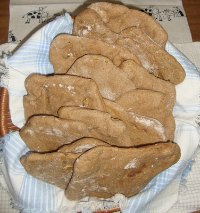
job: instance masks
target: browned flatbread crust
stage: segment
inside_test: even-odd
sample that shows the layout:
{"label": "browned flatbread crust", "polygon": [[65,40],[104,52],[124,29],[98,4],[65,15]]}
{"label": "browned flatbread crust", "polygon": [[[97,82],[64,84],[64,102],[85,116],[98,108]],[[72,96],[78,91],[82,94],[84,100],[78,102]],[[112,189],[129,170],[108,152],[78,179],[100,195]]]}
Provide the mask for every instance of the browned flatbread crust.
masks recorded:
{"label": "browned flatbread crust", "polygon": [[[106,107],[109,113],[102,112],[95,110],[86,109],[75,107],[61,107],[58,113],[60,118],[79,121],[85,123],[88,127],[91,126],[102,136],[95,136],[95,138],[98,138],[112,145],[121,147],[125,147],[141,145],[163,141],[165,141],[165,136],[162,124],[153,120],[146,118],[148,125],[145,124],[138,121],[141,116],[145,120],[144,116],[131,115],[131,116],[124,111],[118,105],[118,112],[116,109],[115,114],[113,112],[117,107],[111,111],[111,103],[110,108]],[[155,130],[156,126],[161,131],[159,132]],[[150,122],[152,126],[149,126]],[[105,104],[108,105],[108,103]]]}
{"label": "browned flatbread crust", "polygon": [[176,163],[180,157],[180,149],[178,145],[172,142],[174,137],[175,123],[172,112],[176,100],[175,85],[183,81],[185,77],[185,73],[182,67],[174,57],[170,55],[164,50],[167,40],[167,33],[153,18],[142,12],[121,5],[104,2],[92,4],[75,17],[73,35],[61,34],[55,37],[51,44],[49,54],[51,62],[57,75],[44,76],[39,74],[34,74],[28,77],[25,82],[27,94],[24,98],[24,107],[26,123],[19,133],[21,137],[31,151],[21,157],[20,161],[26,172],[36,178],[65,190],[66,197],[70,200],[79,200],[86,197],[109,198],[119,193],[129,197],[133,196],[138,193],[158,174]]}
{"label": "browned flatbread crust", "polygon": [[127,197],[130,197],[136,194],[147,185],[148,182],[156,175],[169,167],[178,161],[180,157],[180,149],[177,144],[169,143],[164,144],[158,144],[137,148],[128,148],[106,147],[101,146],[93,148],[79,157],[74,164],[74,170],[72,178],[65,192],[66,197],[71,200],[79,200],[85,197],[109,198],[120,192]]}
{"label": "browned flatbread crust", "polygon": [[32,116],[27,122],[24,127],[20,130],[19,134],[31,151],[44,152],[54,151],[66,144],[68,144],[72,143],[72,142],[84,137],[93,137],[94,135],[88,131],[88,127],[83,123],[78,121],[66,120],[62,119],[52,116]]}
{"label": "browned flatbread crust", "polygon": [[25,86],[28,94],[24,98],[24,104],[25,118],[27,119],[33,115],[42,114],[57,115],[58,109],[62,106],[74,106],[87,107],[87,108],[103,110],[104,109],[104,105],[96,83],[91,79],[84,78],[76,76],[64,75],[45,76],[38,74],[33,74],[26,79]]}
{"label": "browned flatbread crust", "polygon": [[[158,46],[151,38],[142,31],[140,29],[133,27],[124,30],[119,34],[123,36],[127,37],[139,43],[144,49],[148,49],[149,52],[155,56],[156,63],[158,64],[158,77],[162,79],[169,80],[174,79],[174,84],[177,84],[183,81],[185,77],[185,72],[182,67],[180,63],[172,56],[166,51]],[[171,72],[168,71],[171,69]]]}
{"label": "browned flatbread crust", "polygon": [[55,74],[65,74],[75,61],[78,58],[88,54],[101,55],[107,57],[117,66],[118,66],[124,61],[130,59],[128,60],[133,60],[137,63],[140,64],[140,62],[136,56],[126,49],[119,47],[115,45],[111,45],[102,41],[94,39],[92,39],[64,34],[60,34],[55,38],[51,44],[50,51],[50,61],[53,65]]}
{"label": "browned flatbread crust", "polygon": [[78,153],[76,154],[82,153],[94,147],[99,146],[110,146],[109,144],[98,139],[94,138],[82,138],[70,144],[65,145],[58,150],[58,152],[64,153],[64,154],[72,152],[73,153]]}
{"label": "browned flatbread crust", "polygon": [[[134,39],[130,36],[123,36],[123,33],[119,34],[115,33],[108,28],[101,19],[101,18],[94,10],[90,9],[86,9],[77,16],[76,16],[74,24],[73,34],[76,35],[104,41],[108,43],[118,45],[122,47],[127,49],[138,57],[143,67],[147,69],[151,73],[158,77],[162,78],[175,84],[182,82],[185,76],[184,70],[178,62],[171,56],[166,52],[160,48],[160,55],[151,51],[144,45]],[[168,63],[166,63],[162,60],[168,60]],[[175,71],[172,70],[175,69]]]}
{"label": "browned flatbread crust", "polygon": [[54,153],[47,153],[43,154],[39,153],[30,153],[25,155],[21,157],[20,161],[22,165],[25,169],[27,173],[38,179],[54,185],[55,185],[60,188],[65,189],[71,178],[73,170],[73,165],[75,161],[79,155],[78,154],[70,153],[65,154],[56,152],[52,152]]}
{"label": "browned flatbread crust", "polygon": [[110,100],[114,100],[122,94],[135,89],[135,86],[133,82],[128,78],[126,73],[121,71],[118,67],[113,64],[111,60],[106,57],[99,55],[86,55],[82,57],[78,59],[77,59],[70,69],[69,69],[67,73],[73,75],[81,76],[82,77],[89,78],[93,79],[96,83],[102,96],[102,97],[106,98]]}
{"label": "browned flatbread crust", "polygon": [[136,55],[143,67],[145,67],[149,72],[155,74],[153,75],[158,76],[158,67],[155,60],[154,56],[151,54],[137,42],[129,38],[123,36],[112,31],[107,27],[105,25],[101,18],[95,11],[90,9],[86,9],[76,16],[74,24],[73,33],[75,35],[103,41],[110,44],[119,46],[123,48],[128,50],[135,55]]}
{"label": "browned flatbread crust", "polygon": [[81,154],[90,149],[97,146],[110,146],[104,142],[97,139],[91,138],[84,138],[77,141],[69,145],[65,145],[58,150],[58,152],[47,153],[41,154],[43,153],[28,153],[20,158],[20,161],[27,173],[38,179],[57,186],[63,189],[66,188],[71,178],[73,171],[73,166],[75,161]]}
{"label": "browned flatbread crust", "polygon": [[157,120],[156,119],[137,114],[132,111],[129,111],[124,108],[118,104],[112,101],[104,99],[105,104],[107,112],[114,118],[117,118],[121,120],[125,123],[127,128],[127,132],[130,136],[132,141],[134,141],[135,146],[143,144],[159,142],[157,141],[163,141],[163,142],[167,141],[166,132],[166,131],[162,123]]}
{"label": "browned flatbread crust", "polygon": [[148,90],[142,90],[138,89],[125,93],[118,98],[116,99],[116,103],[123,107],[126,111],[131,112],[158,120],[160,122],[164,125],[167,139],[172,141],[174,137],[175,125],[175,121],[173,117],[172,111],[173,109],[170,105],[168,97],[164,94],[159,92]]}
{"label": "browned flatbread crust", "polygon": [[30,118],[24,127],[20,130],[20,135],[25,142],[29,149],[33,151],[44,152],[56,150],[63,145],[69,144],[78,139],[85,137],[91,137],[96,138],[111,144],[122,146],[132,146],[135,142],[130,140],[129,135],[125,134],[126,130],[125,124],[121,121],[117,119],[114,119],[107,113],[95,110],[89,110],[82,108],[76,107],[84,112],[78,114],[73,118],[71,117],[75,115],[71,112],[70,116],[66,113],[70,110],[66,110],[64,106],[58,113],[61,118],[57,118],[53,116],[34,116]]}
{"label": "browned flatbread crust", "polygon": [[124,5],[108,3],[109,2],[100,2],[98,3],[94,3],[90,5],[89,4],[89,8],[94,10],[99,14],[106,25],[109,28],[115,33],[119,33],[123,30],[130,27],[135,27],[138,29],[140,29],[146,33],[150,38],[156,42],[158,46],[165,47],[167,40],[167,33],[160,24],[156,22],[153,18],[146,14],[138,10],[134,9],[130,9]]}
{"label": "browned flatbread crust", "polygon": [[127,75],[129,79],[131,79],[134,83],[136,87],[136,88],[141,89],[151,90],[160,92],[165,94],[168,98],[168,104],[171,109],[174,107],[176,99],[176,93],[174,84],[171,83],[167,81],[157,78],[146,71],[142,66],[138,65],[132,61],[130,60],[126,60],[128,61],[123,62],[121,66],[120,67]]}

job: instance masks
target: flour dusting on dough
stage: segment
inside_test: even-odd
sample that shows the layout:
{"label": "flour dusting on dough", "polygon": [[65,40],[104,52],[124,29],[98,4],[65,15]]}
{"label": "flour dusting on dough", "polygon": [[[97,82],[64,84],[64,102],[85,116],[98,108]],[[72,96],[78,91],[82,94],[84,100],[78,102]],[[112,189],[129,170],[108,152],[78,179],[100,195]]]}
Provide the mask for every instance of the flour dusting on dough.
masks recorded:
{"label": "flour dusting on dough", "polygon": [[62,137],[63,136],[63,132],[59,129],[55,128],[51,129],[45,129],[45,134],[49,135]]}
{"label": "flour dusting on dough", "polygon": [[75,148],[74,152],[77,153],[81,153],[94,147],[96,145],[90,144],[84,144],[86,145],[82,145]]}
{"label": "flour dusting on dough", "polygon": [[113,92],[113,90],[112,92],[110,88],[103,88],[102,90],[101,88],[101,93],[103,97],[108,99],[111,100],[115,100],[117,97],[116,93]]}
{"label": "flour dusting on dough", "polygon": [[166,136],[164,127],[163,126],[158,120],[151,118],[150,118],[143,116],[138,115],[132,112],[129,112],[130,116],[131,114],[132,116],[135,120],[137,122],[146,126],[147,127],[153,127],[158,133],[162,138],[164,140],[166,140]]}
{"label": "flour dusting on dough", "polygon": [[124,168],[125,169],[129,169],[138,167],[137,166],[137,159],[135,158],[129,162]]}

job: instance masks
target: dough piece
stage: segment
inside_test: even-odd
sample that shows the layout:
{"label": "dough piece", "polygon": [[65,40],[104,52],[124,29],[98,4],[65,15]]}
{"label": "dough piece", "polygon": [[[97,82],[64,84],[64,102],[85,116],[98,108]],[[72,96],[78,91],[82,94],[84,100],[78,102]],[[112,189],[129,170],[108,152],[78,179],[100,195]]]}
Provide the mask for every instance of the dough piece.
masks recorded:
{"label": "dough piece", "polygon": [[149,143],[154,143],[159,141],[163,141],[163,142],[167,140],[164,126],[158,120],[144,116],[135,113],[131,111],[131,112],[127,111],[117,103],[104,99],[105,104],[107,112],[114,118],[117,118],[123,121],[126,125],[129,132],[129,134],[131,138],[133,142],[134,141],[135,145],[139,145]]}
{"label": "dough piece", "polygon": [[126,93],[116,99],[116,103],[123,107],[126,111],[131,112],[148,117],[155,119],[162,123],[165,128],[167,140],[173,140],[174,136],[175,126],[175,121],[172,114],[172,110],[173,110],[168,103],[168,97],[166,96],[162,93],[149,90],[135,90]]}
{"label": "dough piece", "polygon": [[104,2],[100,2],[98,3],[94,3],[89,6],[89,8],[95,10],[101,17],[106,26],[116,33],[120,33],[123,30],[130,27],[137,27],[135,28],[140,29],[143,31],[154,41],[160,46],[164,48],[167,41],[167,33],[162,26],[151,17],[143,12],[134,9],[130,9],[127,7],[123,5]]}
{"label": "dough piece", "polygon": [[[149,48],[134,40],[128,37],[118,34],[117,34],[112,31],[107,27],[105,25],[101,18],[95,11],[90,9],[86,9],[75,18],[74,28],[73,31],[74,35],[77,35],[94,39],[98,39],[111,44],[118,45],[122,47],[127,49],[138,57],[143,67],[147,69],[151,73],[157,77],[161,78],[168,81],[172,82],[173,84],[177,84],[183,81],[185,74],[181,65],[173,58],[175,57],[170,56],[165,52],[161,54],[155,53],[154,55],[153,51],[149,51]],[[87,27],[87,32],[84,31]],[[167,63],[164,61],[167,60]]]}
{"label": "dough piece", "polygon": [[101,146],[93,148],[79,157],[74,164],[74,170],[72,178],[65,192],[66,197],[71,200],[79,200],[85,197],[109,198],[120,192],[127,197],[131,197],[141,191],[149,182],[154,176],[176,163],[180,157],[180,149],[177,144],[169,143],[163,143],[136,148],[128,148],[106,147]]}
{"label": "dough piece", "polygon": [[25,169],[27,173],[38,179],[51,184],[55,185],[60,188],[65,189],[71,178],[73,170],[73,165],[75,161],[80,154],[68,153],[66,154],[55,152],[51,153],[47,153],[43,154],[39,153],[29,153],[25,155],[20,158],[20,161],[22,165]]}
{"label": "dough piece", "polygon": [[[20,135],[30,150],[35,151],[42,152],[46,152],[56,150],[63,145],[72,143],[72,142],[84,137],[93,137],[106,142],[113,145],[126,146],[132,146],[134,143],[125,132],[126,132],[126,127],[124,123],[118,119],[114,119],[107,113],[95,110],[90,110],[82,108],[77,107],[77,111],[73,110],[69,111],[68,107],[62,107],[58,113],[61,118],[57,118],[53,116],[34,116],[30,118],[24,127],[20,130]],[[78,110],[82,111],[79,114]],[[70,112],[70,115],[67,113]]]}
{"label": "dough piece", "polygon": [[[173,84],[177,84],[183,81],[185,77],[185,72],[182,67],[180,63],[172,56],[166,51],[160,47],[149,37],[142,31],[139,29],[135,27],[131,27],[124,30],[120,33],[122,36],[127,37],[139,43],[144,49],[148,49],[149,52],[155,56],[156,64],[157,62],[159,70],[158,73],[158,77],[162,79],[169,80],[173,79]],[[171,72],[168,71],[171,69]]]}
{"label": "dough piece", "polygon": [[24,98],[24,104],[25,118],[27,119],[31,116],[37,114],[44,114],[57,115],[58,109],[62,106],[76,106],[87,107],[87,108],[103,110],[104,108],[103,102],[97,86],[95,82],[91,79],[84,78],[76,76],[64,75],[45,76],[37,74],[33,74],[26,79],[25,85],[28,93]]}
{"label": "dough piece", "polygon": [[82,153],[94,147],[99,146],[111,146],[105,142],[102,141],[95,138],[83,138],[81,139],[80,139],[70,144],[66,145],[65,145],[58,150],[58,152],[64,153],[64,154],[72,152],[77,154]]}
{"label": "dough piece", "polygon": [[[105,141],[111,145],[128,147],[133,146],[158,142],[163,140],[165,138],[164,134],[161,134],[155,131],[153,126],[148,127],[138,122],[135,125],[133,121],[130,126],[130,118],[126,118],[122,116],[122,115],[127,116],[125,112],[121,112],[121,113],[121,117],[113,117],[108,113],[95,110],[86,109],[75,107],[61,107],[58,112],[60,118],[74,120],[85,123],[90,130],[91,126],[95,129],[97,133],[94,137]],[[123,121],[119,120],[123,117]]]}
{"label": "dough piece", "polygon": [[110,44],[119,46],[130,51],[132,53],[137,56],[141,63],[147,70],[155,75],[159,75],[158,74],[157,72],[158,68],[156,64],[154,56],[151,54],[138,43],[129,38],[126,38],[120,35],[115,33],[112,31],[107,27],[105,25],[101,19],[101,18],[95,11],[90,9],[86,9],[78,15],[76,16],[74,24],[73,33],[75,35],[76,35],[93,39],[98,39]]}
{"label": "dough piece", "polygon": [[120,67],[127,75],[129,79],[131,79],[136,87],[136,88],[141,89],[151,90],[161,92],[165,94],[168,98],[168,104],[171,109],[174,107],[176,99],[176,93],[174,84],[171,83],[158,78],[157,78],[146,71],[142,66],[138,65],[132,61],[130,60],[126,60],[128,61],[123,62],[121,66]]}
{"label": "dough piece", "polygon": [[102,96],[102,97],[106,98],[110,100],[114,100],[118,97],[124,93],[129,91],[135,89],[134,83],[128,78],[125,72],[123,72],[117,67],[112,63],[112,61],[105,57],[100,55],[86,55],[76,60],[74,64],[72,66],[67,73],[70,74],[79,76],[93,79],[96,83]]}
{"label": "dough piece", "polygon": [[23,166],[28,174],[32,175],[34,177],[51,184],[55,185],[60,188],[65,189],[67,186],[71,178],[73,170],[73,166],[75,161],[81,154],[90,149],[94,147],[102,145],[110,146],[104,142],[97,139],[91,138],[85,138],[77,141],[72,144],[65,145],[56,152],[42,154],[40,153],[29,153],[21,157],[20,161]]}
{"label": "dough piece", "polygon": [[126,49],[123,48],[115,45],[109,45],[109,44],[99,40],[86,38],[82,37],[74,36],[66,34],[60,34],[55,38],[51,44],[50,51],[50,60],[54,67],[54,71],[57,75],[58,74],[66,73],[75,61],[78,58],[88,54],[101,55],[102,55],[109,58],[116,66],[118,66],[125,60],[129,60],[127,59],[133,60],[137,63],[141,64],[140,63],[136,56]]}

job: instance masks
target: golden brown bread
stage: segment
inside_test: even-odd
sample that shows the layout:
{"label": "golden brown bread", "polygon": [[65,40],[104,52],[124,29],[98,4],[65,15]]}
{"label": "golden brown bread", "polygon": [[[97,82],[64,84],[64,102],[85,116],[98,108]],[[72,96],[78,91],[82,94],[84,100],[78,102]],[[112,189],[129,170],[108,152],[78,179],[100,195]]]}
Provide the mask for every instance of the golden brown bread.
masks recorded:
{"label": "golden brown bread", "polygon": [[[110,30],[105,24],[102,20],[99,14],[97,14],[94,10],[90,9],[86,9],[76,16],[74,24],[73,34],[80,36],[94,39],[101,40],[110,44],[118,45],[128,50],[138,57],[143,67],[147,69],[151,73],[158,77],[171,82],[175,84],[182,82],[185,76],[184,70],[181,65],[177,62],[175,58],[171,56],[161,48],[157,45],[157,49],[160,49],[154,53],[154,51],[149,51],[149,47],[145,45],[144,46],[140,40],[131,39],[133,38],[127,32],[124,36],[122,32],[122,34],[118,34]],[[173,70],[174,67],[174,72]]]}
{"label": "golden brown bread", "polygon": [[114,65],[111,60],[106,57],[99,55],[86,55],[82,57],[78,59],[77,59],[70,69],[68,70],[67,74],[75,75],[87,78],[89,78],[93,79],[96,83],[103,98],[106,98],[110,100],[114,100],[122,94],[135,89],[135,86],[133,82],[128,78],[126,73],[121,71],[121,69]]}
{"label": "golden brown bread", "polygon": [[[174,82],[172,83],[177,84],[183,81],[185,77],[185,73],[182,67],[173,56],[172,56],[163,49],[158,46],[151,38],[142,31],[139,29],[134,27],[130,27],[130,28],[125,29],[119,34],[125,37],[129,38],[138,43],[145,49],[148,49],[149,52],[155,56],[156,63],[158,64],[158,77],[167,81],[169,80],[170,81],[173,77]],[[172,68],[171,72],[168,71]]]}
{"label": "golden brown bread", "polygon": [[74,165],[74,170],[72,178],[65,192],[66,197],[71,200],[79,200],[85,197],[109,198],[118,193],[125,195],[126,197],[130,197],[136,194],[147,185],[148,182],[156,175],[169,167],[178,161],[180,157],[180,149],[177,144],[169,143],[161,143],[143,147],[135,148],[127,148],[107,147],[101,146],[93,148],[86,152],[77,159]]}
{"label": "golden brown bread", "polygon": [[129,59],[135,61],[135,62],[140,64],[140,62],[137,58],[136,56],[126,49],[119,47],[115,45],[111,45],[102,41],[94,39],[92,39],[65,34],[61,34],[54,38],[54,39],[51,44],[50,49],[50,61],[53,65],[55,74],[63,74],[67,72],[67,71],[77,59],[85,55],[101,55],[107,57],[117,66],[118,66],[124,61]]}
{"label": "golden brown bread", "polygon": [[[108,113],[99,111],[75,107],[61,107],[58,113],[60,118],[74,120],[85,123],[88,127],[93,126],[101,135],[100,139],[112,145],[121,147],[125,146],[129,147],[130,146],[134,146],[141,145],[163,141],[166,141],[165,132],[162,125],[154,119],[149,119],[148,117],[136,115],[134,117],[133,114],[130,115],[127,113],[119,106],[110,104],[114,102],[110,102],[108,103],[105,99],[106,108]],[[148,125],[144,125],[146,124],[137,121],[142,117],[142,119],[147,121]],[[96,135],[96,138],[100,137]],[[148,124],[151,123],[151,125]]]}
{"label": "golden brown bread", "polygon": [[176,98],[176,96],[175,85],[167,81],[157,78],[149,73],[141,66],[137,64],[130,60],[127,60],[120,65],[121,70],[125,72],[127,74],[128,78],[132,80],[136,87],[136,88],[141,89],[156,91],[163,93],[168,97],[168,103],[169,107],[173,108],[175,104]]}
{"label": "golden brown bread", "polygon": [[167,141],[166,133],[166,129],[164,127],[162,123],[155,119],[129,111],[128,111],[124,108],[118,104],[109,100],[104,99],[105,104],[107,112],[114,118],[116,118],[122,120],[126,125],[127,129],[127,133],[130,137],[133,142],[134,140],[134,146],[139,146],[137,145],[156,143],[154,142],[163,141],[163,142]]}
{"label": "golden brown bread", "polygon": [[35,74],[27,78],[26,83],[27,94],[24,98],[25,115],[27,122],[21,130],[20,135],[27,145],[35,153],[27,153],[20,160],[26,171],[31,175],[43,181],[64,189],[67,197],[72,200],[79,200],[85,197],[110,198],[118,192],[128,197],[135,195],[143,189],[153,177],[177,162],[180,157],[180,149],[177,144],[172,143],[175,128],[175,124],[172,112],[176,100],[175,85],[183,81],[185,74],[180,64],[163,49],[167,40],[167,35],[163,28],[150,17],[140,11],[129,9],[125,6],[102,2],[92,4],[75,18],[73,33],[82,37],[63,34],[58,35],[53,41],[50,48],[50,60],[53,65],[56,74],[63,74],[65,75],[43,76]]}
{"label": "golden brown bread", "polygon": [[135,113],[141,115],[158,120],[164,126],[166,135],[166,139],[172,141],[174,137],[175,125],[175,120],[174,120],[172,112],[173,108],[170,104],[169,97],[164,94],[160,92],[148,90],[144,90],[136,89],[137,90],[130,91],[121,95],[121,96],[116,99],[116,103],[123,107],[125,110],[131,113]]}
{"label": "golden brown bread", "polygon": [[60,188],[65,189],[71,178],[73,170],[73,165],[76,159],[80,154],[69,153],[65,154],[56,152],[51,152],[53,153],[47,153],[43,154],[39,153],[29,153],[21,157],[20,161],[22,165],[25,169],[27,173],[38,179],[54,185],[55,185]]}
{"label": "golden brown bread", "polygon": [[135,141],[131,141],[129,135],[125,134],[126,130],[125,124],[121,121],[117,119],[113,119],[108,113],[95,110],[89,110],[82,108],[77,107],[77,112],[80,108],[80,113],[75,116],[71,110],[70,114],[66,114],[69,110],[63,107],[59,112],[60,119],[53,116],[34,116],[30,118],[24,127],[20,130],[20,135],[25,142],[29,149],[33,151],[44,152],[56,150],[60,147],[66,144],[69,144],[78,139],[85,137],[91,137],[99,139],[106,142],[110,144],[125,146],[131,146]]}
{"label": "golden brown bread", "polygon": [[87,107],[87,108],[103,110],[104,109],[104,105],[103,101],[96,84],[92,79],[83,78],[78,76],[62,75],[46,76],[38,74],[33,74],[26,79],[25,86],[28,94],[24,98],[24,106],[25,116],[26,120],[33,115],[45,114],[48,115],[57,115],[58,109],[62,106],[74,106]]}
{"label": "golden brown bread", "polygon": [[44,153],[28,153],[20,158],[20,162],[28,173],[34,177],[38,179],[57,186],[58,187],[64,189],[66,188],[71,178],[73,171],[73,167],[74,163],[79,156],[86,151],[94,147],[99,146],[109,146],[109,145],[99,140],[92,138],[83,138],[69,145],[65,145],[58,150],[58,152]]}
{"label": "golden brown bread", "polygon": [[82,138],[78,140],[73,142],[73,143],[62,146],[62,147],[57,151],[65,154],[68,153],[82,153],[94,147],[102,145],[100,146],[111,146],[105,142],[102,141],[95,138]]}
{"label": "golden brown bread", "polygon": [[116,33],[120,33],[123,30],[130,27],[136,27],[136,28],[141,30],[148,35],[151,39],[155,41],[155,43],[163,48],[164,48],[167,41],[167,33],[160,24],[156,22],[153,18],[146,14],[138,10],[134,9],[130,9],[124,5],[118,4],[114,4],[106,2],[100,2],[96,3],[90,4],[88,8],[92,9],[100,15],[103,21],[106,25],[112,31]]}

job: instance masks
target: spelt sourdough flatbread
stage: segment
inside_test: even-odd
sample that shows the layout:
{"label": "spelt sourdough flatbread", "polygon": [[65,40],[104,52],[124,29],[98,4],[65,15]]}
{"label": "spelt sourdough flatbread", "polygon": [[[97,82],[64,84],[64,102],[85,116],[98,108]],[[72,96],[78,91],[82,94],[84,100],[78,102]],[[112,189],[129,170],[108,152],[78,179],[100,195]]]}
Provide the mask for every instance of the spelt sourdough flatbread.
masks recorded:
{"label": "spelt sourdough flatbread", "polygon": [[76,159],[80,154],[68,153],[66,154],[55,152],[51,153],[47,153],[43,154],[39,153],[29,153],[25,155],[20,158],[20,161],[22,165],[25,169],[27,173],[38,179],[57,186],[63,189],[65,189],[72,175],[73,169],[73,165]]}
{"label": "spelt sourdough flatbread", "polygon": [[90,9],[86,9],[78,15],[76,16],[74,24],[73,33],[73,34],[78,36],[85,37],[93,39],[101,40],[107,43],[117,45],[123,48],[128,50],[137,56],[143,66],[150,72],[156,74],[154,75],[158,75],[157,71],[159,69],[158,68],[156,64],[154,56],[151,54],[138,43],[129,38],[124,37],[111,31],[108,27],[107,28],[101,19],[101,18],[96,12]]}
{"label": "spelt sourdough flatbread", "polygon": [[116,103],[123,107],[126,111],[131,112],[148,117],[155,119],[162,123],[165,128],[166,135],[167,139],[172,141],[174,137],[175,125],[175,121],[173,117],[172,112],[173,108],[168,103],[168,97],[164,94],[159,92],[148,90],[140,90],[138,89],[125,93],[118,98],[116,99]]}
{"label": "spelt sourdough flatbread", "polygon": [[[164,134],[161,134],[155,131],[153,126],[148,127],[139,123],[134,124],[134,119],[128,115],[125,111],[121,110],[120,118],[115,116],[113,118],[111,114],[95,110],[86,109],[77,107],[61,107],[58,112],[60,118],[74,120],[82,122],[86,124],[90,129],[90,125],[91,126],[96,129],[96,133],[97,131],[100,135],[94,137],[105,141],[111,145],[122,147],[127,147],[145,144],[153,143],[163,141],[165,138]],[[123,123],[123,132],[121,127]],[[118,125],[118,124],[120,124],[120,129]]]}
{"label": "spelt sourdough flatbread", "polygon": [[93,80],[76,76],[64,75],[45,76],[37,74],[33,74],[26,79],[25,86],[28,94],[24,98],[24,104],[25,118],[27,119],[31,116],[37,114],[44,114],[57,115],[58,109],[62,106],[76,106],[87,107],[87,108],[103,110],[104,108],[103,102],[97,86]]}
{"label": "spelt sourdough flatbread", "polygon": [[138,10],[132,9],[130,9],[123,5],[115,4],[105,2],[102,2],[98,3],[94,3],[90,5],[89,4],[89,8],[94,10],[99,14],[106,25],[109,28],[114,32],[119,33],[123,30],[130,27],[135,27],[142,30],[145,33],[154,41],[159,45],[159,46],[164,47],[167,41],[167,33],[160,24],[156,22],[153,18],[146,14]]}
{"label": "spelt sourdough flatbread", "polygon": [[[163,49],[160,47],[149,37],[142,31],[140,29],[133,27],[124,30],[119,34],[123,36],[130,38],[135,41],[139,43],[143,48],[148,49],[149,52],[155,56],[156,63],[158,64],[158,68],[161,68],[158,72],[158,77],[162,79],[169,80],[173,79],[173,84],[177,84],[183,81],[185,77],[185,73],[182,67],[173,56],[172,56]],[[171,72],[167,71],[171,69],[172,69]]]}
{"label": "spelt sourdough flatbread", "polygon": [[99,40],[86,38],[82,37],[74,36],[66,34],[60,34],[55,38],[51,44],[50,51],[50,60],[53,65],[55,74],[63,74],[67,72],[67,71],[78,58],[88,54],[102,55],[109,58],[116,66],[118,66],[125,60],[129,60],[127,59],[133,60],[137,63],[141,64],[140,63],[136,56],[126,49],[119,47],[115,45],[109,45],[109,44]]}
{"label": "spelt sourdough flatbread", "polygon": [[125,123],[127,127],[128,133],[130,136],[135,145],[139,145],[149,143],[154,143],[159,141],[163,141],[163,142],[167,140],[166,133],[166,131],[162,123],[155,119],[140,115],[133,112],[126,111],[125,109],[118,104],[112,101],[104,99],[106,110],[113,118],[117,118],[121,120]]}
{"label": "spelt sourdough flatbread", "polygon": [[180,149],[177,144],[169,143],[163,143],[136,148],[128,148],[106,147],[101,146],[93,148],[86,152],[77,159],[74,165],[74,170],[72,178],[65,192],[66,197],[71,200],[79,200],[85,197],[109,198],[120,192],[127,197],[130,197],[136,194],[143,189],[154,176],[166,169],[178,161],[180,157]]}
{"label": "spelt sourdough flatbread", "polygon": [[127,75],[129,79],[131,79],[134,83],[136,87],[136,88],[141,89],[151,90],[160,92],[166,94],[167,98],[168,96],[168,101],[169,107],[173,108],[175,104],[176,98],[176,93],[174,84],[171,83],[167,81],[157,78],[146,71],[142,66],[138,65],[132,61],[131,60],[127,60],[120,65],[120,69],[124,71]]}
{"label": "spelt sourdough flatbread", "polygon": [[89,9],[85,9],[75,17],[74,25],[73,30],[73,35],[84,37],[92,39],[104,41],[106,43],[114,45],[118,39],[122,37],[118,34],[110,30],[105,24],[102,20],[100,16],[93,10]]}
{"label": "spelt sourdough flatbread", "polygon": [[43,153],[28,153],[20,158],[21,163],[27,172],[29,174],[36,178],[64,189],[66,188],[71,178],[73,171],[73,166],[76,159],[84,152],[94,147],[99,146],[110,146],[104,142],[97,139],[91,138],[84,138],[77,141],[69,145],[65,145],[58,150],[58,152],[47,153],[41,154]]}
{"label": "spelt sourdough flatbread", "polygon": [[93,79],[96,83],[102,96],[103,97],[110,100],[114,100],[124,93],[135,89],[135,86],[133,82],[128,78],[126,73],[121,71],[118,67],[113,64],[111,60],[106,57],[99,55],[86,55],[82,57],[78,59],[77,59],[70,69],[68,70],[67,74],[75,75],[87,78],[89,78]]}
{"label": "spelt sourdough flatbread", "polygon": [[89,133],[88,128],[85,124],[77,121],[67,120],[62,119],[52,116],[32,116],[27,122],[24,127],[20,130],[20,135],[28,147],[31,151],[44,152],[54,151],[66,144],[68,144],[72,143],[72,142],[84,137],[90,137],[91,133]]}
{"label": "spelt sourdough flatbread", "polygon": [[[107,113],[95,110],[85,110],[85,113],[78,113],[74,115],[71,110],[71,115],[69,116],[66,111],[64,106],[59,112],[60,119],[53,116],[35,116],[31,117],[25,125],[20,131],[20,135],[30,150],[34,151],[43,152],[51,151],[56,150],[63,145],[72,143],[74,141],[84,137],[91,137],[96,138],[100,140],[105,141],[110,144],[122,146],[132,146],[133,142],[130,140],[129,135],[125,134],[126,130],[125,123],[117,119],[114,119]],[[76,107],[84,112],[84,108]],[[76,116],[71,119],[70,117]]]}
{"label": "spelt sourdough flatbread", "polygon": [[[160,54],[149,51],[149,48],[134,40],[128,37],[115,33],[108,28],[101,19],[101,18],[95,11],[90,9],[86,9],[78,15],[76,16],[74,24],[73,34],[84,37],[101,40],[108,43],[118,45],[129,50],[131,52],[138,57],[143,67],[147,69],[151,73],[158,77],[171,82],[175,84],[182,82],[185,76],[183,69],[179,63],[171,56],[167,53],[162,50],[161,49]],[[164,62],[168,59],[168,63]],[[175,71],[172,70],[175,69]]]}
{"label": "spelt sourdough flatbread", "polygon": [[111,146],[105,142],[102,141],[95,138],[82,138],[70,144],[66,145],[65,145],[58,150],[58,152],[64,153],[64,154],[72,152],[73,153],[78,153],[76,154],[82,153],[94,147],[99,146]]}

